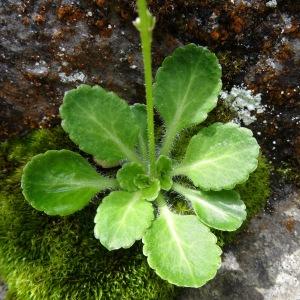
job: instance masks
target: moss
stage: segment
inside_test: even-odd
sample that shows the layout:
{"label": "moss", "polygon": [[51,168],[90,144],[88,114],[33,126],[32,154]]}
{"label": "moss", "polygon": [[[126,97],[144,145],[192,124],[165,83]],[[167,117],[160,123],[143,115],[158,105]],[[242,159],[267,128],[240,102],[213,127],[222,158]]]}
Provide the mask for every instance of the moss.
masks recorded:
{"label": "moss", "polygon": [[73,144],[68,140],[60,128],[52,130],[39,130],[20,140],[14,140],[1,144],[0,149],[2,165],[0,189],[0,273],[8,284],[10,291],[9,299],[27,300],[62,299],[83,300],[96,299],[169,299],[173,297],[174,290],[172,286],[155,275],[154,271],[149,268],[145,258],[142,254],[140,243],[127,250],[109,252],[100,245],[93,235],[93,220],[96,208],[100,200],[96,198],[90,205],[80,212],[65,218],[49,217],[31,208],[24,199],[20,190],[20,179],[22,167],[33,155],[50,149],[73,148]]}
{"label": "moss", "polygon": [[[149,267],[142,253],[140,243],[127,250],[107,252],[93,236],[93,220],[96,208],[101,199],[96,199],[84,210],[66,218],[49,217],[31,208],[21,195],[19,183],[23,165],[34,155],[49,149],[77,149],[59,127],[51,130],[39,130],[21,139],[11,140],[0,145],[1,170],[0,180],[0,273],[5,279],[9,286],[10,290],[7,300],[76,299],[171,299],[174,295],[175,288],[157,277]],[[227,232],[215,231],[220,245],[223,246],[234,241],[238,232],[244,229],[251,218],[263,209],[270,194],[269,176],[270,168],[264,157],[260,156],[257,170],[252,174],[247,182],[237,187],[247,207],[248,217],[242,228],[236,232]],[[189,137],[199,130],[199,126],[195,126],[181,134],[174,152],[175,157],[179,158],[184,153]],[[220,106],[205,123],[203,127],[215,121],[229,121],[232,115]],[[181,213],[189,213],[189,208],[180,200],[175,198],[174,205]]]}
{"label": "moss", "polygon": [[299,184],[300,180],[300,174],[298,169],[286,162],[282,162],[280,167],[275,168],[275,172],[286,182],[295,183],[295,184]]}

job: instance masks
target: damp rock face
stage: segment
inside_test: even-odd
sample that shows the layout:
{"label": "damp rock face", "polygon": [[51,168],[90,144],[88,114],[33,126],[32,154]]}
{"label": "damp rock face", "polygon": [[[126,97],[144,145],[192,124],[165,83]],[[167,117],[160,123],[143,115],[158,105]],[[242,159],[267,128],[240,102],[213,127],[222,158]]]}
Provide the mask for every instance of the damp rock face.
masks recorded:
{"label": "damp rock face", "polygon": [[106,1],[9,1],[3,0],[1,4],[0,13],[0,57],[1,61],[0,76],[1,138],[12,134],[21,133],[30,128],[48,126],[58,121],[58,108],[61,103],[65,91],[83,83],[100,84],[114,91],[123,96],[129,101],[134,101],[138,93],[137,88],[142,87],[141,62],[138,45],[138,35],[131,24],[132,17],[125,11],[115,4],[110,4]]}
{"label": "damp rock face", "polygon": [[[114,91],[130,102],[143,102],[143,76],[138,34],[132,24],[136,14],[133,1],[81,0],[29,1],[2,0],[0,6],[0,134],[2,139],[12,135],[22,133],[31,128],[49,126],[59,122],[58,109],[65,91],[82,83],[93,84],[100,84],[106,88]],[[296,1],[274,1],[270,4],[263,0],[199,1],[168,0],[164,2],[153,0],[150,7],[157,19],[157,25],[154,34],[154,70],[160,65],[164,57],[179,45],[191,42],[206,46],[217,53],[223,68],[223,88],[229,90],[234,86],[244,86],[257,94],[262,93],[262,102],[268,109],[257,117],[257,123],[252,125],[261,144],[275,162],[279,160],[300,159],[300,135],[296,129],[299,125],[300,39],[300,4]]]}

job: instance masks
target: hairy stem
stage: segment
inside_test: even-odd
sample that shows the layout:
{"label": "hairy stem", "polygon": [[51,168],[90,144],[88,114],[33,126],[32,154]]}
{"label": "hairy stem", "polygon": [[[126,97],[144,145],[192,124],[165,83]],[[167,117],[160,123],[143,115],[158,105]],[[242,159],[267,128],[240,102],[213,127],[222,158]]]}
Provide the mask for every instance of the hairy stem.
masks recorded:
{"label": "hairy stem", "polygon": [[139,17],[135,23],[135,25],[140,32],[142,48],[144,67],[145,86],[146,94],[147,118],[148,139],[149,147],[150,173],[151,176],[155,176],[155,157],[156,159],[155,150],[154,122],[153,94],[152,89],[152,67],[151,52],[152,36],[152,32],[154,25],[154,19],[149,12],[147,8],[146,0],[137,0],[137,4]]}
{"label": "hairy stem", "polygon": [[100,183],[101,189],[101,190],[110,189],[114,190],[118,188],[119,186],[118,181],[116,179],[107,177],[104,177],[104,180],[102,177],[101,181],[101,185]]}

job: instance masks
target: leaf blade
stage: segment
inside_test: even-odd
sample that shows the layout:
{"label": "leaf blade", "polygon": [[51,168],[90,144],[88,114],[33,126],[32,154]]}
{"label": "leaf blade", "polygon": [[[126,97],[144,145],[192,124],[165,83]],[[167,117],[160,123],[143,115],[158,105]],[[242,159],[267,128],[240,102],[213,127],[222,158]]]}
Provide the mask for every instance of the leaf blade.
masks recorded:
{"label": "leaf blade", "polygon": [[101,244],[109,250],[113,250],[121,248],[129,248],[137,240],[141,239],[145,231],[151,224],[154,217],[153,208],[151,203],[141,199],[140,192],[131,193],[122,191],[112,192],[112,193],[103,199],[102,203],[99,205],[95,219],[95,230],[94,228],[95,237],[100,240]]}
{"label": "leaf blade", "polygon": [[246,211],[246,207],[244,203],[240,198],[239,194],[232,190],[225,190],[216,192],[214,191],[205,192],[184,187],[177,184],[174,186],[174,190],[178,192],[184,196],[187,200],[191,201],[194,210],[196,214],[203,223],[208,226],[219,230],[228,231],[233,231],[237,229],[241,226],[247,215]]}
{"label": "leaf blade", "polygon": [[203,47],[199,47],[194,44],[190,44],[183,47],[177,48],[171,56],[165,59],[161,67],[157,73],[153,89],[155,104],[166,125],[167,130],[162,152],[165,156],[168,154],[172,143],[176,133],[183,129],[195,124],[200,123],[206,119],[208,113],[216,106],[219,93],[220,93],[222,84],[221,79],[221,68],[215,55],[207,49]]}
{"label": "leaf blade", "polygon": [[79,145],[80,149],[92,155],[98,160],[118,161],[127,158],[133,161],[139,161],[133,150],[138,138],[138,127],[131,111],[129,107],[125,101],[120,99],[117,95],[111,92],[107,92],[99,86],[91,87],[87,85],[80,85],[77,89],[73,89],[65,94],[63,103],[60,108],[60,114],[62,118],[62,127],[69,135],[74,142]]}
{"label": "leaf blade", "polygon": [[221,250],[216,244],[217,239],[209,230],[207,227],[199,222],[196,216],[186,215],[176,215],[170,211],[167,207],[162,208],[160,216],[154,221],[152,225],[147,231],[143,238],[144,247],[143,252],[147,257],[149,265],[154,269],[159,276],[173,284],[180,286],[191,287],[199,287],[205,284],[206,282],[214,277],[220,265],[221,260],[220,258]]}
{"label": "leaf blade", "polygon": [[204,190],[213,190],[218,191],[224,189],[233,189],[236,184],[241,183],[247,180],[250,173],[256,169],[257,165],[257,159],[259,152],[259,145],[249,129],[244,128],[232,123],[222,124],[218,122],[206,128],[203,128],[199,133],[192,138],[189,144],[184,158],[181,164],[175,168],[173,175],[184,175],[190,178],[194,184]]}
{"label": "leaf blade", "polygon": [[136,176],[140,174],[145,174],[145,172],[142,166],[136,163],[132,162],[131,163],[127,163],[123,165],[121,169],[119,169],[116,176],[121,188],[124,190],[131,191],[129,192],[137,191],[138,189],[134,181]]}
{"label": "leaf blade", "polygon": [[138,140],[139,142],[138,147],[141,154],[145,161],[148,157],[148,150],[147,139],[148,141],[147,132],[147,116],[146,105],[138,103],[134,104],[135,105],[130,106],[130,108],[134,115],[136,119],[136,121],[139,126],[139,133]]}
{"label": "leaf blade", "polygon": [[38,210],[43,211],[49,215],[58,215],[63,216],[71,214],[81,209],[86,206],[93,196],[104,188],[114,187],[115,184],[113,180],[104,177],[97,173],[87,161],[77,153],[67,150],[50,150],[42,154],[36,156],[24,167],[21,183],[23,194],[25,198],[32,206]]}

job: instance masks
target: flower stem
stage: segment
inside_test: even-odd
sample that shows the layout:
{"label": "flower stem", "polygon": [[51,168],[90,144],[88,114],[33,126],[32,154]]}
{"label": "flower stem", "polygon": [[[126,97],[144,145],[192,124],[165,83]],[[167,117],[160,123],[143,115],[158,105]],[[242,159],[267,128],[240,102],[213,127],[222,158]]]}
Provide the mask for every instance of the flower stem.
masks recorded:
{"label": "flower stem", "polygon": [[141,41],[144,66],[145,87],[146,93],[147,119],[148,139],[150,167],[150,175],[155,177],[155,161],[156,157],[155,152],[154,120],[153,96],[152,87],[152,66],[151,55],[152,33],[154,26],[155,22],[155,18],[151,15],[147,8],[146,0],[137,0],[137,5],[139,18],[136,20],[135,25],[140,32]]}

